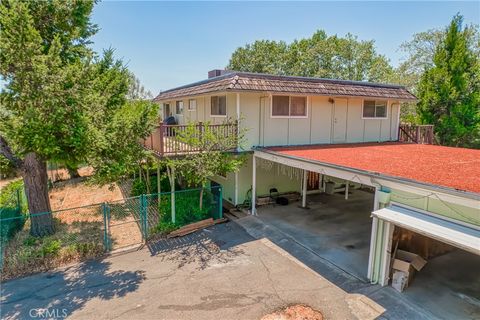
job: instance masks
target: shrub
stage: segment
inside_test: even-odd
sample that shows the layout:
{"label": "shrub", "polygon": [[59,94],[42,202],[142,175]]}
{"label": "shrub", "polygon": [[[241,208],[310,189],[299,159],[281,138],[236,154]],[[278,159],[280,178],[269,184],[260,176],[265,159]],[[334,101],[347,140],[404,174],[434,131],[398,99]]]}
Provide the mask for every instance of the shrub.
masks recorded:
{"label": "shrub", "polygon": [[202,209],[199,204],[200,194],[200,190],[186,190],[175,193],[175,223],[172,222],[171,217],[171,198],[170,194],[163,194],[158,208],[159,216],[159,223],[153,228],[152,232],[157,233],[168,233],[179,227],[215,216],[215,211],[217,207],[214,203],[211,191],[205,190],[203,194]]}
{"label": "shrub", "polygon": [[158,234],[156,233],[163,234],[167,234],[179,228],[178,227],[176,224],[175,224],[169,221],[160,221],[155,227],[150,230],[149,234]]}
{"label": "shrub", "polygon": [[19,276],[48,270],[52,268],[76,261],[97,257],[102,255],[104,251],[102,240],[101,222],[83,222],[80,224],[70,224],[62,223],[59,219],[54,218],[56,232],[52,235],[40,238],[30,236],[26,228],[17,233],[8,243],[5,249],[6,252],[1,276],[3,280]]}
{"label": "shrub", "polygon": [[60,240],[56,239],[51,239],[47,238],[43,243],[40,248],[41,255],[44,257],[49,256],[57,256],[62,246],[62,244]]}
{"label": "shrub", "polygon": [[22,207],[22,201],[18,202],[17,192],[21,192],[23,189],[23,181],[21,180],[18,180],[11,182],[8,184],[1,190],[0,195],[0,208],[15,208],[18,206]]}
{"label": "shrub", "polygon": [[[157,184],[157,176],[150,176],[150,187],[148,191],[147,186],[145,179],[139,180],[141,179],[137,178],[132,182],[131,196],[139,196],[145,194],[152,193],[150,194],[158,193]],[[162,177],[161,182],[161,192],[170,192],[170,183],[168,177]],[[176,191],[181,189],[181,188],[176,181],[175,186]]]}
{"label": "shrub", "polygon": [[7,241],[17,232],[22,229],[25,222],[25,220],[22,214],[27,212],[27,206],[23,200],[22,194],[23,188],[23,180],[18,180],[10,183],[3,188],[0,194],[0,219],[9,219],[0,223],[0,242],[3,243]]}

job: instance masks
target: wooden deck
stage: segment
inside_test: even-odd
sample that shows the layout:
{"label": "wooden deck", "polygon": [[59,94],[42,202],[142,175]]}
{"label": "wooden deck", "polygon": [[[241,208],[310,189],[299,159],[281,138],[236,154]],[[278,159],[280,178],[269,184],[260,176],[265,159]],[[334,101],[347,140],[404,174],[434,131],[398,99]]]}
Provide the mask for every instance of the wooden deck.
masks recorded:
{"label": "wooden deck", "polygon": [[[221,124],[207,124],[199,123],[194,125],[193,127],[188,125],[169,125],[161,124],[157,126],[150,136],[143,140],[141,140],[141,144],[147,149],[152,150],[156,155],[160,157],[182,155],[189,153],[194,153],[203,151],[202,148],[197,145],[192,145],[185,143],[183,139],[178,138],[186,133],[191,135],[194,138],[199,138],[203,134],[215,135],[218,138],[230,136],[237,136],[238,132],[238,126],[236,122],[231,123]],[[215,149],[215,146],[209,146],[210,150]],[[223,150],[220,145],[217,150]]]}

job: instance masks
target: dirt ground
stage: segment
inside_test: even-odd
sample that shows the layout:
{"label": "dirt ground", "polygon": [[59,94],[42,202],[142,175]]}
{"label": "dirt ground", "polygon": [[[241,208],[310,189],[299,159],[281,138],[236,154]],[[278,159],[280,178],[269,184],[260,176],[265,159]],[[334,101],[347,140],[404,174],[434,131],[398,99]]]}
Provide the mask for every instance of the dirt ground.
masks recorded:
{"label": "dirt ground", "polygon": [[[70,179],[70,176],[67,170],[68,169],[51,169],[47,171],[48,178],[52,181],[64,181]],[[93,173],[93,168],[89,167],[82,167],[77,170],[77,171],[81,177],[87,177],[92,175]]]}
{"label": "dirt ground", "polygon": [[15,181],[21,178],[10,178],[8,179],[0,179],[0,190],[4,187],[11,182]]}
{"label": "dirt ground", "polygon": [[323,315],[319,311],[315,310],[308,306],[302,305],[293,305],[279,311],[274,312],[264,316],[260,320],[323,320]]}
{"label": "dirt ground", "polygon": [[[75,221],[103,221],[102,203],[107,202],[123,203],[124,195],[117,184],[102,186],[89,185],[83,178],[79,178],[56,183],[54,188],[49,193],[52,211],[65,210],[54,214],[64,222],[71,223]],[[110,222],[110,230],[112,241],[112,249],[133,245],[141,243],[142,239],[140,230],[136,221],[132,214],[118,215],[112,214]],[[79,170],[83,177],[91,172],[88,168],[83,168]]]}

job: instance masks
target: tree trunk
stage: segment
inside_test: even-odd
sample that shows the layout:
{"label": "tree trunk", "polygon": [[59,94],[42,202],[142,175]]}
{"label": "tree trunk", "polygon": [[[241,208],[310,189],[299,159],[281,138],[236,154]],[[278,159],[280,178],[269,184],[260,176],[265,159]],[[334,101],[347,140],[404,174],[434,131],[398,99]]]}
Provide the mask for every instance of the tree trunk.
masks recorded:
{"label": "tree trunk", "polygon": [[203,200],[204,186],[202,185],[199,196],[199,209],[202,210],[203,208]]}
{"label": "tree trunk", "polygon": [[[54,227],[48,193],[48,180],[46,162],[36,154],[32,152],[26,155],[24,161],[23,160],[22,172],[29,211],[33,216],[31,216],[31,227],[30,234],[37,237],[49,235],[54,232]],[[45,213],[40,215],[36,215],[34,214]]]}
{"label": "tree trunk", "polygon": [[78,178],[80,178],[81,177],[79,173],[78,172],[77,168],[70,165],[66,165],[66,167],[68,171],[69,175],[71,179]]}

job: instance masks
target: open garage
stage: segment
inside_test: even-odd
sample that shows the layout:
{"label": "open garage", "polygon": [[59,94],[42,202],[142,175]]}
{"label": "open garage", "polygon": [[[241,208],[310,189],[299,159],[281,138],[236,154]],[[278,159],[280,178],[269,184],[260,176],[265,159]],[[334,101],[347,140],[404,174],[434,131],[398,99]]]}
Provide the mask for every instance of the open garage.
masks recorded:
{"label": "open garage", "polygon": [[[257,207],[253,203],[251,211],[265,223],[274,226],[305,247],[338,268],[363,281],[394,287],[398,292],[399,299],[407,299],[427,308],[440,318],[455,318],[476,319],[480,318],[480,279],[477,274],[480,269],[480,191],[475,179],[480,178],[478,153],[470,154],[470,150],[432,146],[414,146],[414,151],[409,145],[381,144],[342,146],[335,150],[335,146],[313,146],[262,149],[254,152],[254,161],[269,161],[303,171],[299,201],[284,205],[276,204]],[[313,172],[319,175],[321,183],[317,190],[308,190],[309,176]],[[424,172],[429,164],[439,167],[436,177]],[[421,261],[420,266],[408,259],[416,256]],[[413,159],[409,155],[413,152],[424,155]],[[255,170],[253,171],[253,194],[255,194]],[[299,186],[296,179],[292,191]],[[404,282],[401,287],[397,286],[399,279]],[[440,168],[443,162],[449,168]],[[333,187],[326,186],[334,181]]]}
{"label": "open garage", "polygon": [[345,200],[344,194],[340,193],[329,194],[323,193],[315,193],[307,195],[307,204],[306,208],[301,207],[301,202],[294,202],[286,206],[276,205],[268,205],[257,208],[258,217],[265,222],[273,225],[282,231],[291,235],[300,243],[346,272],[366,282],[371,233],[371,212],[373,208],[374,194],[367,190],[354,190],[350,189],[349,200]]}

